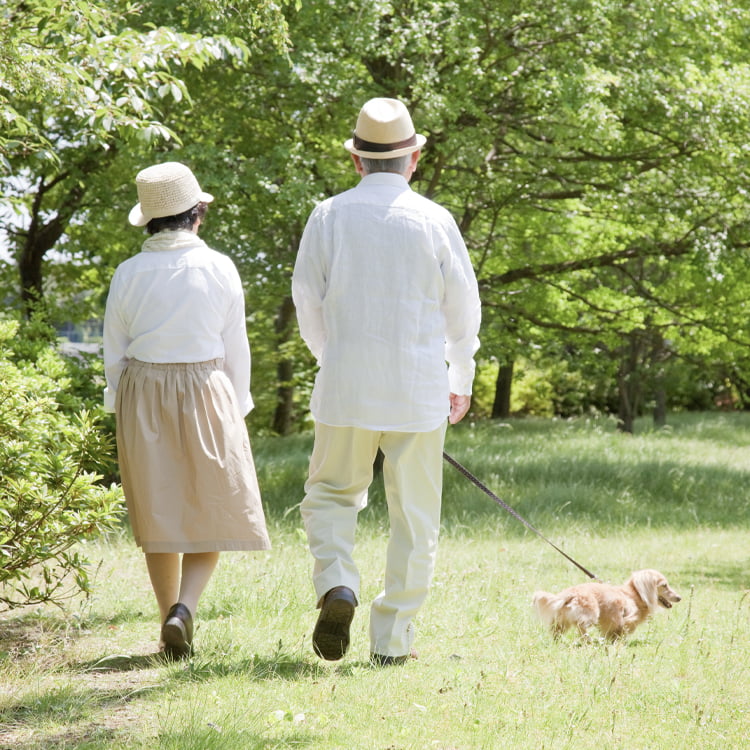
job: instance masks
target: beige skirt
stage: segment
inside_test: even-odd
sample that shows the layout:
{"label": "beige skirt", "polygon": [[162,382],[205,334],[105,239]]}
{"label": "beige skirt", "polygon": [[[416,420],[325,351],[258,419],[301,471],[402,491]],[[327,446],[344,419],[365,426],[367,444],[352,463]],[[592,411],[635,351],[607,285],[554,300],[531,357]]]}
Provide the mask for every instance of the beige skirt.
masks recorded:
{"label": "beige skirt", "polygon": [[247,429],[230,382],[222,369],[222,360],[181,364],[153,364],[132,360],[127,366],[118,385],[116,403],[118,459],[127,508],[136,543],[146,552],[186,552],[195,553],[225,550],[260,550],[271,549]]}

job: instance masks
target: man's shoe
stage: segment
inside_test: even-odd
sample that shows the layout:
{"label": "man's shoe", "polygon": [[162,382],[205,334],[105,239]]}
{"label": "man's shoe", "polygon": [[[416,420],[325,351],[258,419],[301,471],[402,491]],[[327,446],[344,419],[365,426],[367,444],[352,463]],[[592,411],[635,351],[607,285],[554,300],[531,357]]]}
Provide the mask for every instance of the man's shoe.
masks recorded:
{"label": "man's shoe", "polygon": [[189,609],[183,604],[178,602],[171,607],[161,629],[161,639],[164,645],[164,655],[172,659],[181,659],[191,655],[192,650],[193,628],[193,620]]}
{"label": "man's shoe", "polygon": [[416,651],[412,650],[408,655],[393,656],[383,655],[375,653],[370,653],[370,661],[373,667],[382,667],[402,665],[406,663],[409,658],[418,659]]}
{"label": "man's shoe", "polygon": [[350,588],[343,586],[338,586],[329,590],[324,597],[321,605],[321,609],[312,637],[314,650],[317,655],[325,660],[334,661],[342,658],[348,649],[350,641],[349,629],[357,604],[356,596]]}

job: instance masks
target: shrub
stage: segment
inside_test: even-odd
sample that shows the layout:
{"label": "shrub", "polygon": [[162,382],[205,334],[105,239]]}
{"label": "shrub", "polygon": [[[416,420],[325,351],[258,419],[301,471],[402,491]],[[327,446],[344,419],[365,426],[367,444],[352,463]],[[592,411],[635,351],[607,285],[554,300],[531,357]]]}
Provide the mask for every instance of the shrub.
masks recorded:
{"label": "shrub", "polygon": [[75,412],[70,401],[62,409],[60,396],[69,390],[68,365],[53,346],[32,342],[33,334],[26,338],[17,322],[0,318],[0,465],[0,609],[51,601],[57,603],[78,592],[89,593],[88,564],[77,547],[78,542],[112,531],[122,513],[122,491],[115,485],[107,487],[100,485],[101,476],[91,468],[107,465],[113,452],[112,439],[98,427],[102,413],[83,409]]}

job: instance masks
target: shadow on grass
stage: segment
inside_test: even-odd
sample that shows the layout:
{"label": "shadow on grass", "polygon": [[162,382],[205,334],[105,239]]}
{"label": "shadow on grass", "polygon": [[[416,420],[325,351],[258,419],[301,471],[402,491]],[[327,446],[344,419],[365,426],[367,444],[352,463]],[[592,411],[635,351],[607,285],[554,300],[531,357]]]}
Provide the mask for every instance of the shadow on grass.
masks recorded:
{"label": "shadow on grass", "polygon": [[[198,655],[185,664],[185,668],[172,674],[173,679],[179,681],[209,681],[215,678],[238,676],[257,682],[275,681],[312,681],[329,674],[332,668],[320,662],[314,662],[307,659],[275,655],[270,657],[256,655],[248,658],[236,659],[223,658],[214,654],[208,654],[204,657]],[[333,669],[337,675],[347,677],[352,676],[361,670],[365,663],[352,662],[334,665]]]}
{"label": "shadow on grass", "polygon": [[0,733],[0,750],[71,750],[71,748],[104,748],[123,745],[117,743],[119,733],[117,729],[103,727],[92,723],[87,725],[78,725],[72,728],[65,728],[59,731],[44,733],[43,745],[38,735],[26,740],[14,736],[8,743],[5,739],[5,735],[11,736],[9,732]]}
{"label": "shadow on grass", "polygon": [[174,731],[161,731],[159,738],[161,747],[176,748],[235,748],[243,750],[267,750],[271,748],[286,748],[311,747],[320,748],[320,737],[297,725],[286,723],[288,725],[281,724],[282,730],[278,739],[270,741],[268,730],[260,733],[250,731],[246,729],[235,729],[217,725],[198,729],[191,727],[187,729]]}
{"label": "shadow on grass", "polygon": [[[658,527],[690,528],[699,525],[750,526],[750,497],[745,490],[749,476],[747,466],[735,459],[731,466],[704,458],[748,444],[749,414],[674,416],[671,429],[653,432],[639,438],[615,433],[612,424],[605,430],[586,420],[510,420],[509,424],[492,422],[458,425],[450,431],[445,450],[513,508],[541,530],[576,524],[600,532],[621,528]],[[294,507],[302,499],[312,435],[258,440],[259,476],[268,515],[282,526],[299,527],[299,514]],[[444,465],[443,524],[447,531],[458,529],[460,533],[481,533],[488,521],[513,533],[526,534],[523,526],[448,463]],[[387,524],[382,477],[376,472],[361,521],[382,527]]]}
{"label": "shadow on grass", "polygon": [[690,585],[701,586],[702,583],[732,591],[750,591],[750,558],[743,561],[730,562],[724,561],[711,562],[702,558],[700,563],[693,566],[686,566],[681,569],[680,576]]}
{"label": "shadow on grass", "polygon": [[[145,694],[164,690],[167,685],[157,684],[141,685],[127,684],[116,687],[91,684],[80,679],[63,686],[54,686],[44,690],[36,689],[15,702],[7,702],[0,712],[0,750],[11,747],[17,750],[28,748],[63,748],[80,747],[78,743],[106,742],[96,746],[106,746],[107,738],[115,738],[128,724],[128,716],[122,716],[125,706]],[[6,746],[9,737],[13,738]],[[62,729],[56,727],[64,725]]]}
{"label": "shadow on grass", "polygon": [[138,670],[151,669],[168,666],[175,662],[169,662],[159,651],[149,654],[138,654],[134,655],[120,654],[107,655],[98,659],[78,663],[71,665],[74,670],[89,673],[124,672]]}
{"label": "shadow on grass", "polygon": [[[0,750],[19,750],[44,748],[105,747],[126,739],[129,724],[134,720],[127,708],[128,704],[147,694],[166,693],[182,686],[229,676],[239,676],[259,683],[272,680],[289,681],[313,681],[328,673],[331,669],[321,664],[281,653],[266,657],[256,656],[245,659],[233,660],[208,652],[185,661],[169,662],[160,653],[112,655],[58,666],[57,674],[68,671],[68,684],[31,688],[15,700],[5,701],[0,710]],[[200,747],[200,733],[205,730],[207,743],[215,729],[192,726],[188,729],[168,727],[161,741],[169,740],[171,747],[190,747]],[[285,738],[296,746],[313,745],[316,740],[299,727],[280,727],[289,732]],[[268,747],[268,737],[254,736],[242,730],[238,748]],[[352,676],[364,665],[356,663],[344,663],[333,668],[338,675]],[[227,727],[222,733],[222,744],[234,729]],[[13,628],[14,636],[23,637],[23,628]],[[63,730],[54,725],[66,725]]]}
{"label": "shadow on grass", "polygon": [[[748,478],[748,471],[723,467],[692,466],[675,461],[644,461],[628,465],[601,457],[581,457],[574,463],[561,456],[548,458],[544,463],[519,462],[497,467],[480,460],[473,464],[471,458],[456,458],[492,491],[533,524],[556,525],[573,522],[600,529],[667,526],[677,528],[688,528],[700,525],[745,526],[750,525],[750,499],[744,489]],[[454,525],[480,525],[489,516],[502,513],[513,529],[518,523],[491,498],[462,475],[453,469],[445,474],[444,490],[443,523],[448,528]]]}

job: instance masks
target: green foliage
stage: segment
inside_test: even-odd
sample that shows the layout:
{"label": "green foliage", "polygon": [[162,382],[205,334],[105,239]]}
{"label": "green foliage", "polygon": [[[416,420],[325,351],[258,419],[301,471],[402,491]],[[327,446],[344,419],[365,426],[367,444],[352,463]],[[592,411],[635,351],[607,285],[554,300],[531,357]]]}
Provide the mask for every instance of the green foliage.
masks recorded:
{"label": "green foliage", "polygon": [[551,383],[542,371],[521,361],[514,374],[514,386],[511,399],[511,412],[517,414],[528,414],[543,417],[551,417],[554,413],[553,400],[554,392]]}
{"label": "green foliage", "polygon": [[64,408],[59,398],[70,386],[65,362],[44,339],[43,327],[32,326],[39,335],[18,336],[19,324],[0,318],[0,380],[3,384],[0,400],[0,607],[15,607],[48,601],[57,602],[79,591],[89,592],[88,563],[76,546],[79,542],[113,530],[122,511],[121,491],[117,486],[103,487],[98,481],[102,478],[88,467],[106,464],[112,451],[111,443],[100,430],[98,415],[86,410],[76,410],[76,401],[69,401]]}
{"label": "green foliage", "polygon": [[[72,1],[66,4],[65,13],[60,13],[58,4],[49,0],[28,0],[10,4],[0,17],[0,120],[5,124],[0,131],[0,157],[12,157],[18,152],[52,164],[65,164],[58,150],[62,132],[71,126],[77,132],[67,147],[79,148],[86,141],[89,146],[134,138],[149,145],[175,137],[174,131],[161,118],[160,107],[168,98],[179,104],[189,96],[181,77],[181,68],[189,64],[201,70],[218,59],[228,64],[247,57],[250,52],[243,39],[218,35],[210,37],[153,24],[159,16],[159,7],[149,8],[149,21],[140,23],[141,7],[127,0],[109,3]],[[192,3],[197,21],[229,15],[251,36],[262,25],[268,30],[273,43],[282,48],[286,43],[283,20],[278,6],[272,2],[252,3]],[[55,124],[51,125],[43,116],[44,108],[55,110]],[[175,11],[172,3],[164,11]]]}
{"label": "green foliage", "polygon": [[[189,110],[194,104],[185,83],[188,68],[206,76],[212,66],[238,67],[249,58],[250,51],[243,38],[157,24],[158,14],[140,20],[141,7],[127,0],[106,3],[70,2],[63,13],[49,0],[32,0],[12,6],[0,19],[0,122],[8,126],[0,128],[0,248],[8,249],[18,264],[17,296],[24,304],[49,295],[70,307],[70,315],[102,314],[103,294],[111,274],[110,263],[132,252],[133,245],[123,238],[122,204],[133,204],[132,176],[160,150],[179,148],[180,136],[172,125],[173,110]],[[216,17],[232,15],[234,31],[241,22],[252,36],[259,23],[268,23],[270,44],[284,45],[283,21],[279,20],[271,33],[271,20],[281,19],[279,7],[272,3],[229,3],[198,3],[194,10]],[[65,263],[80,271],[66,274]]]}
{"label": "green foliage", "polygon": [[[134,199],[133,174],[146,163],[168,157],[188,162],[216,199],[202,233],[207,242],[236,260],[247,289],[257,430],[277,430],[278,403],[287,398],[289,430],[303,427],[314,364],[299,340],[287,306],[291,270],[305,218],[316,201],[355,184],[356,176],[342,145],[366,97],[399,96],[411,107],[418,129],[429,137],[412,186],[448,207],[460,223],[479,276],[484,312],[481,358],[509,362],[535,352],[570,363],[567,375],[539,362],[554,391],[537,405],[545,411],[576,414],[585,395],[596,408],[616,409],[624,393],[635,414],[647,407],[661,372],[671,405],[699,404],[667,370],[688,363],[728,381],[738,400],[749,399],[750,225],[746,219],[750,57],[745,41],[749,10],[714,0],[568,1],[419,0],[299,2],[153,2],[143,14],[129,1],[71,3],[65,15],[49,0],[13,3],[0,21],[0,118],[0,155],[13,178],[3,184],[0,219],[20,269],[43,256],[43,295],[77,321],[101,315],[112,268],[138,249],[139,237],[123,220]],[[536,384],[520,400],[541,396]]]}
{"label": "green foliage", "polygon": [[479,361],[477,365],[472,392],[471,415],[475,417],[485,418],[491,416],[495,395],[495,388],[498,371],[498,366],[496,362],[489,362]]}

